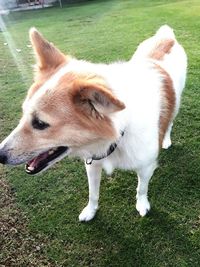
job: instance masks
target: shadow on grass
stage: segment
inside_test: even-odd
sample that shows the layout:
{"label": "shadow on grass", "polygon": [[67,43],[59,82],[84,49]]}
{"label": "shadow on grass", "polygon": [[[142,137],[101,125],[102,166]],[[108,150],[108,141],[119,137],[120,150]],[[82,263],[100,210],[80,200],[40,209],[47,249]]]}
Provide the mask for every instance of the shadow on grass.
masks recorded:
{"label": "shadow on grass", "polygon": [[[134,223],[134,227],[129,226],[129,232],[123,231],[121,227],[113,222],[106,221],[98,216],[99,224],[92,227],[95,227],[95,240],[99,239],[99,242],[104,242],[103,236],[107,238],[107,245],[108,251],[103,256],[105,257],[103,266],[179,266],[189,266],[190,264],[197,267],[200,259],[198,250],[193,245],[184,229],[178,225],[176,219],[173,219],[169,214],[153,209],[146,218],[137,218],[137,224]],[[92,237],[90,237],[92,243],[93,242]],[[87,227],[91,227],[90,223]]]}
{"label": "shadow on grass", "polygon": [[[97,242],[104,245],[105,250],[102,254],[104,261],[101,266],[195,266],[199,266],[200,258],[200,247],[198,243],[193,242],[190,226],[190,221],[194,221],[198,216],[199,195],[200,181],[197,176],[199,171],[199,159],[194,148],[189,144],[185,144],[185,146],[175,145],[167,151],[162,152],[160,160],[160,169],[156,174],[150,190],[152,209],[148,216],[144,218],[140,218],[135,212],[131,215],[129,206],[116,214],[114,214],[116,207],[112,207],[111,215],[98,213],[94,221],[84,226],[87,233],[89,230],[85,228],[91,227],[91,236],[89,238],[89,242],[93,243]],[[111,202],[120,204],[117,195],[121,193],[116,191]],[[127,202],[130,203],[129,196]],[[93,239],[92,234],[95,234]],[[119,183],[123,182],[122,179]],[[104,203],[103,206],[108,203]]]}
{"label": "shadow on grass", "polygon": [[[121,266],[125,267],[150,266],[199,266],[200,258],[200,248],[198,242],[194,242],[191,236],[189,221],[193,221],[198,216],[199,194],[200,182],[197,178],[198,172],[198,159],[195,149],[189,143],[183,146],[175,145],[167,151],[162,151],[160,159],[160,167],[153,177],[150,189],[150,200],[153,208],[147,217],[141,219],[137,214],[134,205],[136,183],[135,174],[128,172],[116,171],[111,180],[103,179],[101,194],[101,208],[93,222],[83,224],[77,222],[78,213],[87,201],[87,181],[82,179],[85,174],[84,168],[79,161],[66,159],[63,163],[58,163],[64,168],[55,167],[41,177],[36,177],[32,179],[16,177],[14,183],[26,195],[22,194],[21,202],[30,216],[30,221],[32,232],[41,233],[49,240],[47,251],[48,256],[52,262],[61,262],[65,266],[95,266],[102,267]],[[63,171],[66,165],[68,170]]]}

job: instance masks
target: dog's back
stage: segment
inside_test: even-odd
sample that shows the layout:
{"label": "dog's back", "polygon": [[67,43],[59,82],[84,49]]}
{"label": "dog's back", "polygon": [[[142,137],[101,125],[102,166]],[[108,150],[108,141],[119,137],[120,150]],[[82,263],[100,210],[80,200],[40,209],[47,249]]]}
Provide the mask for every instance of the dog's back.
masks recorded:
{"label": "dog's back", "polygon": [[146,60],[153,61],[166,71],[170,76],[172,80],[176,96],[176,106],[174,116],[177,114],[180,104],[180,100],[181,94],[185,85],[187,65],[187,59],[186,54],[183,48],[177,41],[174,34],[173,29],[166,25],[161,26],[155,35],[144,41],[139,45],[136,51],[131,59],[131,62]]}

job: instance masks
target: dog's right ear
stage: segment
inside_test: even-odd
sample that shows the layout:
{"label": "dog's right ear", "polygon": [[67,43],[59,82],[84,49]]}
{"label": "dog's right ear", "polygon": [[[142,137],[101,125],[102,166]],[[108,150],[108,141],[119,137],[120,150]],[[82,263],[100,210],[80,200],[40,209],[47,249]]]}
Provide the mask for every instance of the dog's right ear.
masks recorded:
{"label": "dog's right ear", "polygon": [[72,99],[73,103],[78,107],[81,112],[94,115],[97,118],[103,116],[101,115],[106,116],[112,113],[123,110],[125,108],[125,104],[115,97],[110,90],[105,87],[105,86],[94,83],[82,83],[76,88],[70,92]]}
{"label": "dog's right ear", "polygon": [[37,62],[37,64],[40,70],[44,70],[50,68],[55,68],[64,63],[68,61],[68,57],[66,56],[58,49],[51,43],[46,40],[35,28],[31,28],[29,32],[29,35],[32,46],[36,56]]}

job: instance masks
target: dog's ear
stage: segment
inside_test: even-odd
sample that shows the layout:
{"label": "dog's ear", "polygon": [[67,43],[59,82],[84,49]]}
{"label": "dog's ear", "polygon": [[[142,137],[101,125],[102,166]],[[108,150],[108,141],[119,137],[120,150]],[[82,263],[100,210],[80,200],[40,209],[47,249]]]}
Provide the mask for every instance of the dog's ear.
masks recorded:
{"label": "dog's ear", "polygon": [[55,68],[67,61],[67,57],[58,49],[51,43],[48,42],[35,28],[31,28],[29,32],[29,37],[35,53],[36,54],[37,64],[40,70],[42,70],[48,68]]}
{"label": "dog's ear", "polygon": [[106,115],[122,110],[125,108],[125,104],[115,97],[110,90],[105,87],[105,86],[97,84],[84,84],[86,85],[82,85],[75,89],[71,92],[72,98],[73,103],[84,112],[91,114],[97,117],[99,116]]}

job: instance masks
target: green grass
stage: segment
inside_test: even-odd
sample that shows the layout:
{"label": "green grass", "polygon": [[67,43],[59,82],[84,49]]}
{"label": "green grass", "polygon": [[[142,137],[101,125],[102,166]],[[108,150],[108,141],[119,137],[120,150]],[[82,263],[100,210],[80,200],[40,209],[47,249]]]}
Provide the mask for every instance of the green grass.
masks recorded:
{"label": "green grass", "polygon": [[[91,1],[81,5],[66,6],[62,9],[55,8],[19,13],[12,13],[4,19],[17,48],[23,50],[15,56],[22,62],[19,70],[14,62],[8,47],[4,45],[4,33],[0,32],[0,41],[1,45],[0,54],[1,67],[0,72],[0,138],[3,139],[18,122],[21,115],[21,104],[25,96],[26,91],[32,80],[32,65],[34,61],[31,49],[27,47],[28,41],[28,30],[31,26],[35,26],[50,40],[64,51],[78,57],[97,62],[107,62],[124,59],[128,60],[140,42],[151,35],[163,24],[167,23],[174,28],[178,39],[183,45],[188,55],[189,61],[187,85],[183,97],[182,106],[173,131],[173,146],[167,151],[162,151],[159,159],[160,167],[155,173],[150,184],[149,193],[152,209],[148,216],[141,219],[135,210],[135,191],[137,182],[135,173],[116,170],[109,179],[104,175],[101,188],[100,209],[95,219],[91,222],[83,224],[78,222],[78,215],[86,203],[88,194],[87,182],[83,163],[77,159],[71,160],[65,159],[50,170],[39,176],[31,177],[25,174],[23,167],[13,168],[0,166],[0,176],[9,182],[15,194],[17,207],[28,217],[26,235],[34,237],[39,235],[45,242],[42,248],[38,253],[44,256],[51,266],[88,266],[103,267],[172,266],[200,266],[200,123],[200,74],[200,4],[198,0],[178,1],[160,1],[130,0],[122,1],[109,1]],[[46,263],[31,264],[29,254],[23,252],[25,256],[15,265],[11,262],[6,266],[47,266]],[[6,235],[0,250],[3,264],[7,256],[8,250],[16,250],[12,242],[6,242]]]}

